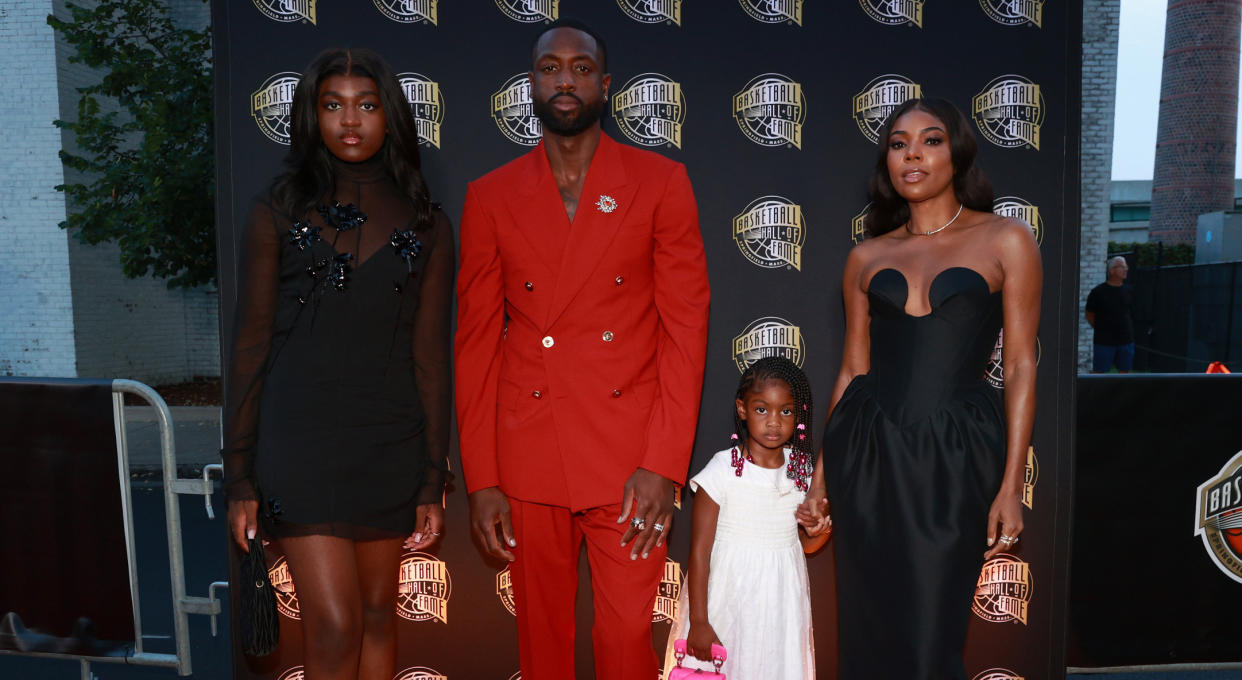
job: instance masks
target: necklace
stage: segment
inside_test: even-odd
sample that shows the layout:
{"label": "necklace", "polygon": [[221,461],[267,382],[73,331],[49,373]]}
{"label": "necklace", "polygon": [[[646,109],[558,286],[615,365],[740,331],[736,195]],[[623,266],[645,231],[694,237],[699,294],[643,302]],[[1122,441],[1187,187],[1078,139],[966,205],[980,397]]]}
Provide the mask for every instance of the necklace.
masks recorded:
{"label": "necklace", "polygon": [[906,225],[907,231],[913,235],[930,236],[934,235],[947,228],[955,222],[961,214],[964,204],[959,203],[959,207],[953,218],[939,228],[930,231],[922,232],[913,231],[910,227],[910,222],[908,221]]}

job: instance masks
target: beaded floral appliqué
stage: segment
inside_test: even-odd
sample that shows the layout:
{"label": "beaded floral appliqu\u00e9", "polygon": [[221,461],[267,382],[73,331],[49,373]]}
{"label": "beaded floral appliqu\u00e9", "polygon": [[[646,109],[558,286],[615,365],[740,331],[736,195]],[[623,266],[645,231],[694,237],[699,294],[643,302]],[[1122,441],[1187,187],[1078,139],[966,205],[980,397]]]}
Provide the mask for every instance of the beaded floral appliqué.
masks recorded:
{"label": "beaded floral appliqu\u00e9", "polygon": [[343,206],[336,200],[330,206],[320,204],[317,209],[319,213],[329,225],[338,231],[347,231],[359,227],[367,221],[367,216],[352,203]]}
{"label": "beaded floral appliqu\u00e9", "polygon": [[322,240],[320,235],[321,227],[313,227],[308,222],[294,222],[288,232],[290,244],[297,247],[299,251],[305,251],[309,246]]}
{"label": "beaded floral appliqu\u00e9", "polygon": [[415,231],[411,229],[399,230],[394,230],[390,238],[390,244],[397,254],[406,261],[409,271],[413,272],[413,261],[422,249],[423,245],[418,239]]}

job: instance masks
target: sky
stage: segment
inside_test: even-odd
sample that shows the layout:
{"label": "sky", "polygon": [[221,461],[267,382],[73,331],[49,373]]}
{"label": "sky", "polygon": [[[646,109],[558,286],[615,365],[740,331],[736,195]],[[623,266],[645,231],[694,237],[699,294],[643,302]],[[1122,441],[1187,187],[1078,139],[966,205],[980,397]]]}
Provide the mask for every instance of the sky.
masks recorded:
{"label": "sky", "polygon": [[[1112,178],[1116,180],[1151,179],[1153,173],[1167,0],[1121,0]],[[1242,145],[1238,145],[1238,160],[1235,164],[1235,177],[1242,177]],[[1242,139],[1242,114],[1239,118],[1239,139]]]}

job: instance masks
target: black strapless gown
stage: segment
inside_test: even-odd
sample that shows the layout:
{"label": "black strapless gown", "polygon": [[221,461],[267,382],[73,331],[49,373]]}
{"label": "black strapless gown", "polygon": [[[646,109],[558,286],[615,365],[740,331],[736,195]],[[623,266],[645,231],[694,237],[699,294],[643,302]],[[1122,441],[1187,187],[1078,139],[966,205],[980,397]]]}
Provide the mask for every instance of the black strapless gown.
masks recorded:
{"label": "black strapless gown", "polygon": [[827,424],[824,445],[826,481],[834,527],[839,623],[839,680],[965,680],[962,654],[972,599],[986,546],[986,519],[1003,474],[1005,459],[1005,426],[1002,393],[984,381],[985,369],[1002,324],[1001,298],[975,270],[955,266],[938,273],[929,287],[930,314],[914,317],[904,312],[909,286],[898,270],[881,269],[870,281],[870,373],[856,377],[847,388]]}

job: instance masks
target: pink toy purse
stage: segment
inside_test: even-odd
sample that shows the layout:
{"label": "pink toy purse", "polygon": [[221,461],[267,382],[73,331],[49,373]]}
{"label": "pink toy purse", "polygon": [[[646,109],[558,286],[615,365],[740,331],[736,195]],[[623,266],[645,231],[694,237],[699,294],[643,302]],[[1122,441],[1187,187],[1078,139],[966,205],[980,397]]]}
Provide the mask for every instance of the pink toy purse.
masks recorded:
{"label": "pink toy purse", "polygon": [[727,656],[726,648],[721,645],[713,644],[711,650],[712,662],[715,667],[715,672],[686,668],[682,667],[682,662],[687,654],[687,643],[685,639],[676,639],[674,643],[674,655],[678,666],[670,671],[666,680],[726,680],[726,676],[719,671]]}

